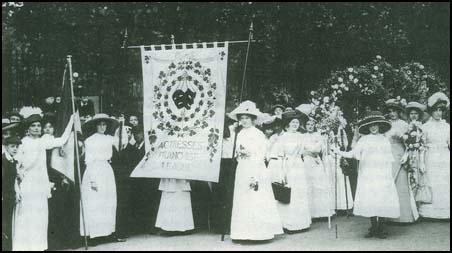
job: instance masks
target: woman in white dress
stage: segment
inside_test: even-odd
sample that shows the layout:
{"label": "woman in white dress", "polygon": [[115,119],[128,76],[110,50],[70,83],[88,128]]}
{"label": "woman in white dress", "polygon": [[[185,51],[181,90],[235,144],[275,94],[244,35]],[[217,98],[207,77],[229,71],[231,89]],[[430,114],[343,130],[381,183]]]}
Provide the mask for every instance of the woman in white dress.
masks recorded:
{"label": "woman in white dress", "polygon": [[409,185],[408,171],[402,168],[402,159],[405,153],[405,146],[402,137],[408,130],[408,123],[401,119],[400,118],[404,108],[400,101],[395,99],[386,100],[386,106],[389,113],[391,128],[385,135],[387,136],[391,144],[391,148],[394,160],[392,164],[393,172],[393,176],[396,183],[400,204],[400,217],[396,219],[391,219],[392,222],[403,223],[412,223],[416,221],[419,216],[413,194]]}
{"label": "woman in white dress", "polygon": [[17,189],[19,201],[15,210],[13,230],[13,251],[25,251],[29,250],[38,251],[46,250],[48,247],[47,235],[48,231],[48,199],[51,195],[50,183],[47,171],[46,156],[46,150],[63,146],[69,137],[73,123],[73,115],[70,120],[61,138],[55,138],[47,134],[41,136],[42,130],[41,123],[42,117],[38,114],[32,114],[23,122],[24,129],[28,131],[28,135],[22,139],[22,144],[19,148],[17,158],[19,165],[18,170]]}
{"label": "woman in white dress", "polygon": [[159,189],[162,193],[155,226],[165,231],[169,234],[178,234],[178,232],[182,232],[189,231],[194,229],[194,223],[190,191],[191,191],[189,180],[161,178]]}
{"label": "woman in white dress", "polygon": [[421,217],[440,219],[450,219],[450,125],[442,119],[450,104],[449,99],[444,93],[439,92],[432,95],[428,100],[428,105],[432,118],[423,125],[423,131],[426,139],[425,166],[421,166],[421,171],[425,171],[431,187],[432,193],[432,204],[420,204],[419,211]]}
{"label": "woman in white dress", "polygon": [[279,140],[285,131],[281,128],[282,123],[280,118],[275,118],[274,122],[272,124],[274,131],[273,135],[269,138],[268,143],[266,157],[266,159],[268,162],[267,168],[270,170],[271,176],[271,181],[273,182],[277,182],[282,177],[280,168],[281,162],[281,158],[277,152],[280,149],[279,146],[281,142]]}
{"label": "woman in white dress", "polygon": [[298,131],[303,117],[306,122],[306,116],[300,113],[295,112],[285,112],[283,115],[284,126],[286,130],[278,140],[278,147],[277,153],[281,159],[279,160],[279,168],[283,177],[278,180],[279,182],[284,181],[291,190],[291,198],[289,204],[278,202],[278,210],[280,214],[283,226],[286,232],[290,234],[304,230],[309,228],[311,223],[311,218],[309,193],[309,189],[306,177],[306,168],[303,163],[301,156],[304,145],[302,134]]}
{"label": "woman in white dress", "polygon": [[[84,123],[82,127],[83,133],[90,136],[84,141],[85,149],[85,157],[86,169],[83,175],[81,189],[83,201],[83,206],[85,222],[85,230],[83,227],[82,212],[80,216],[80,234],[88,236],[92,239],[110,236],[113,241],[125,241],[112,236],[116,229],[116,213],[117,203],[116,186],[114,173],[110,163],[112,156],[113,148],[119,149],[120,142],[118,130],[114,136],[111,135],[119,123],[114,119],[105,114],[96,114],[92,119]],[[125,128],[123,128],[122,137],[122,146],[127,145],[128,136]],[[94,245],[101,241],[96,240],[89,240]],[[122,117],[120,121],[125,121]]]}
{"label": "woman in white dress", "polygon": [[323,148],[323,138],[320,133],[315,131],[315,119],[309,118],[306,124],[307,133],[302,135],[302,142],[303,144],[302,149],[304,164],[307,176],[307,183],[309,187],[309,203],[311,215],[312,218],[329,217],[334,214],[334,209],[331,205],[332,201],[332,196],[330,184],[329,175],[320,156]]}
{"label": "woman in white dress", "polygon": [[282,227],[276,204],[271,187],[270,174],[264,162],[267,145],[267,141],[263,133],[254,126],[254,122],[261,113],[252,101],[245,101],[239,105],[239,107],[232,111],[229,116],[235,120],[239,120],[243,129],[237,134],[236,148],[236,153],[238,161],[236,172],[231,223],[231,232],[230,237],[234,240],[268,240],[274,238],[275,235],[284,233]]}
{"label": "woman in white dress", "polygon": [[360,216],[370,217],[372,226],[366,237],[373,237],[386,238],[386,234],[383,227],[383,217],[388,218],[398,218],[400,215],[400,206],[397,191],[392,174],[392,165],[393,159],[390,142],[383,134],[388,131],[391,127],[390,123],[386,120],[381,112],[372,112],[360,121],[358,131],[362,136],[350,152],[344,152],[336,148],[331,149],[336,153],[342,156],[359,160],[358,180],[353,213]]}

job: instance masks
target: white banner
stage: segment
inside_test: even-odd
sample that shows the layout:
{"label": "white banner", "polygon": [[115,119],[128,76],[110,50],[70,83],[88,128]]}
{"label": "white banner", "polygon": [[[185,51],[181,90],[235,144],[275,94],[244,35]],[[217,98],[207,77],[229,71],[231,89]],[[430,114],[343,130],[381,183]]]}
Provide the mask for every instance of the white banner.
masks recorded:
{"label": "white banner", "polygon": [[217,47],[216,42],[213,48],[204,47],[187,49],[185,45],[180,49],[173,48],[167,51],[163,46],[160,50],[153,49],[148,51],[141,47],[143,78],[143,122],[147,157],[141,161],[132,173],[130,177],[175,178],[218,182],[221,157],[222,142],[225,107],[228,49],[227,43],[222,47]]}

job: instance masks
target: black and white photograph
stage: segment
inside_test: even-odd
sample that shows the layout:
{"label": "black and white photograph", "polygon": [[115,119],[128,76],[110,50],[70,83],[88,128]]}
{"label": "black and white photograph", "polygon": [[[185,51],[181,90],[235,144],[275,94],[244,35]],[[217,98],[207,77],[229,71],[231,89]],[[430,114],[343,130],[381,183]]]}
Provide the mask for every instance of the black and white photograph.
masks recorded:
{"label": "black and white photograph", "polygon": [[2,2],[2,251],[450,251],[450,2]]}

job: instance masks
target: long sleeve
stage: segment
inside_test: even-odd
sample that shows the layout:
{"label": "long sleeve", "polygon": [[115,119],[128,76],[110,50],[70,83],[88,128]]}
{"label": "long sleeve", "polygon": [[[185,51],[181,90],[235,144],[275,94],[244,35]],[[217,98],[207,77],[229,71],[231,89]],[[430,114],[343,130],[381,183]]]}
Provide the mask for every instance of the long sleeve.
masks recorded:
{"label": "long sleeve", "polygon": [[57,138],[53,138],[53,137],[49,135],[45,135],[41,138],[44,140],[44,145],[46,149],[52,149],[58,147],[62,147],[68,140],[72,132],[73,122],[73,115],[72,115],[68,124],[66,127],[64,132],[61,137]]}

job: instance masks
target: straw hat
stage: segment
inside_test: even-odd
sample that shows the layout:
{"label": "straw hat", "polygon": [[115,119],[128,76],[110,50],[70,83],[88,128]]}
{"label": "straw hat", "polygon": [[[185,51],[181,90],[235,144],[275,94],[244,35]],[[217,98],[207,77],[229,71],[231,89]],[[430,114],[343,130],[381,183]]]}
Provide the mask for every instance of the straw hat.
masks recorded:
{"label": "straw hat", "polygon": [[280,104],[276,104],[272,106],[271,109],[272,114],[276,108],[280,108],[284,111],[285,110],[285,106],[284,106]]}
{"label": "straw hat", "polygon": [[448,108],[450,104],[450,101],[446,94],[445,94],[442,92],[437,92],[428,98],[428,100],[427,104],[429,108],[439,107],[441,107],[439,106]]}
{"label": "straw hat", "polygon": [[255,103],[251,101],[248,100],[243,102],[240,105],[231,112],[229,113],[229,117],[237,121],[238,119],[238,115],[244,114],[248,115],[252,115],[256,117],[256,119],[260,119],[262,117],[262,113],[257,108]]}
{"label": "straw hat", "polygon": [[5,121],[4,124],[2,121],[2,131],[11,130],[17,128],[20,124],[21,123],[15,122],[11,123],[10,121],[9,123]]}
{"label": "straw hat", "polygon": [[114,132],[119,125],[119,123],[116,119],[112,118],[106,114],[102,113],[98,114],[97,114],[82,125],[82,132],[88,136],[89,136],[93,134],[98,130],[96,128],[99,123],[103,121],[107,124],[107,128],[106,133],[109,134],[114,134]]}
{"label": "straw hat", "polygon": [[374,124],[378,124],[380,128],[380,133],[384,133],[390,130],[391,128],[391,123],[387,120],[386,120],[384,116],[381,112],[377,111],[372,111],[358,123],[358,130],[360,134],[362,134],[366,135],[370,133],[369,128],[370,126]]}

